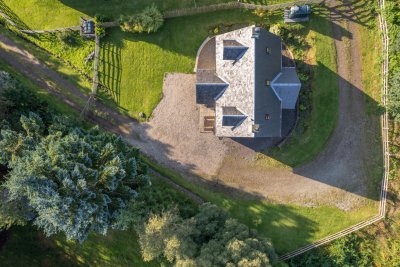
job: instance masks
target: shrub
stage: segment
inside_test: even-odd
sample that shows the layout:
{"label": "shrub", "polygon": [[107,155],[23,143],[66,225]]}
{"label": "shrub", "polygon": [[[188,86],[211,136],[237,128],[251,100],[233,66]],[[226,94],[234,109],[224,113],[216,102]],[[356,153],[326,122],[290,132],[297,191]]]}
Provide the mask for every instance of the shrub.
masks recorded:
{"label": "shrub", "polygon": [[260,8],[258,8],[253,12],[256,16],[261,17],[263,17],[267,15],[268,12],[266,12],[268,11]]}
{"label": "shrub", "polygon": [[58,40],[63,43],[69,45],[75,45],[76,43],[76,39],[74,35],[74,32],[70,31],[60,31],[62,32],[58,32],[57,35]]}
{"label": "shrub", "polygon": [[96,35],[100,37],[104,37],[106,35],[106,31],[104,27],[96,26],[95,31]]}
{"label": "shrub", "polygon": [[153,6],[148,7],[141,13],[137,15],[131,16],[122,16],[120,20],[121,29],[124,31],[129,32],[141,33],[144,32],[150,33],[155,32],[162,26],[164,21],[161,13],[155,5],[151,5]]}
{"label": "shrub", "polygon": [[106,15],[102,14],[96,14],[94,17],[94,21],[96,24],[101,23],[105,23],[103,22],[109,21],[112,19]]}

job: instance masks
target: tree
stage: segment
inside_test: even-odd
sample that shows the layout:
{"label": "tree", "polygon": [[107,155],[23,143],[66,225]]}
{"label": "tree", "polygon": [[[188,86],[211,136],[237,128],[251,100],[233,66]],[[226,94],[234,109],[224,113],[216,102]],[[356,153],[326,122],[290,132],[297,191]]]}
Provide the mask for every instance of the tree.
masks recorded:
{"label": "tree", "polygon": [[88,131],[78,128],[67,128],[60,124],[61,119],[57,119],[47,130],[41,118],[34,113],[30,113],[29,117],[21,116],[21,122],[22,132],[16,132],[7,128],[2,128],[0,140],[0,163],[7,165],[10,170],[3,187],[8,191],[8,200],[23,203],[27,203],[34,215],[33,223],[43,230],[48,235],[64,232],[67,238],[82,241],[86,239],[91,230],[105,235],[108,229],[114,225],[121,212],[129,201],[133,200],[138,194],[137,189],[141,186],[148,184],[145,165],[138,159],[138,150],[127,146],[120,137],[104,133],[97,128],[93,128]]}
{"label": "tree", "polygon": [[400,73],[398,72],[394,72],[391,76],[389,80],[389,93],[388,110],[389,114],[396,120],[399,121],[400,119]]}
{"label": "tree", "polygon": [[357,266],[374,266],[374,256],[377,249],[371,240],[368,239],[357,234],[353,234],[337,240],[328,246],[308,252],[303,255],[293,258],[290,262],[290,266],[322,266],[331,267],[342,266],[346,267]]}
{"label": "tree", "polygon": [[0,191],[0,229],[8,229],[12,226],[17,225],[25,225],[28,220],[32,219],[32,214],[29,207],[26,202],[9,200],[7,190],[3,188]]}
{"label": "tree", "polygon": [[165,212],[160,215],[152,215],[145,224],[137,227],[137,231],[142,252],[145,262],[158,258],[163,258],[177,266],[269,266],[276,260],[276,256],[271,244],[268,240],[257,237],[255,232],[248,229],[248,227],[229,217],[227,213],[215,206],[210,204],[203,204],[196,215],[187,219],[183,219],[174,211],[169,211]]}
{"label": "tree", "polygon": [[35,110],[36,113],[40,115],[46,124],[47,124],[50,119],[47,103],[39,99],[30,91],[24,88],[25,87],[7,72],[0,71],[0,123],[4,120],[6,120],[9,126],[13,128],[17,128],[20,127],[19,121],[21,115],[28,115],[31,110]]}
{"label": "tree", "polygon": [[137,15],[133,16],[122,16],[120,19],[120,24],[123,31],[139,33],[145,32],[150,33],[155,32],[162,26],[164,21],[163,16],[156,6],[154,4],[148,7],[141,13]]}

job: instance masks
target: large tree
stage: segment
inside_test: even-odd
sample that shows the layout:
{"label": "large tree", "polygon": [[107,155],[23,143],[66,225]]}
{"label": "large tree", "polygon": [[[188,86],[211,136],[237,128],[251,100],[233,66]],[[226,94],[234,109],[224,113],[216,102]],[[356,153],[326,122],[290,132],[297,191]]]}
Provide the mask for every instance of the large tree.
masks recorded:
{"label": "large tree", "polygon": [[120,137],[104,133],[97,128],[87,131],[80,128],[66,127],[65,120],[58,119],[49,127],[45,127],[40,117],[31,112],[28,117],[21,116],[21,126],[24,131],[16,132],[4,126],[0,136],[0,163],[6,165],[10,170],[3,185],[10,202],[26,203],[33,215],[33,223],[43,230],[48,235],[64,232],[67,238],[81,241],[85,240],[91,230],[105,235],[107,230],[115,225],[122,209],[138,195],[137,188],[148,183],[145,166],[138,159],[138,150],[126,145]]}
{"label": "large tree", "polygon": [[271,244],[268,240],[258,237],[255,232],[251,231],[248,227],[229,217],[226,212],[215,206],[210,204],[205,204],[200,207],[199,213],[192,217],[187,219],[182,219],[175,211],[171,210],[165,212],[160,215],[152,215],[144,225],[138,227],[138,234],[144,260],[149,261],[158,258],[164,258],[175,266],[270,266],[272,262],[276,260],[276,256]]}

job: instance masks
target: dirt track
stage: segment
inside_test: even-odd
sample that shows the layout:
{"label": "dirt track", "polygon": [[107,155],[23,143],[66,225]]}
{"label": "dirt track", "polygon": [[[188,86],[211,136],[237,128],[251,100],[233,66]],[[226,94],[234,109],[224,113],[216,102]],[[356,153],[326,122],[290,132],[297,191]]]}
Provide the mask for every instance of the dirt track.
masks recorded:
{"label": "dirt track", "polygon": [[[143,148],[145,152],[162,163],[183,171],[195,171],[204,175],[207,181],[219,181],[212,186],[223,184],[237,189],[229,192],[244,192],[261,196],[275,201],[290,202],[306,205],[333,204],[345,210],[355,207],[367,197],[365,178],[374,166],[372,155],[381,151],[371,151],[369,143],[379,135],[379,118],[367,116],[364,107],[365,97],[362,91],[358,32],[356,22],[348,21],[347,29],[352,36],[347,45],[343,39],[340,27],[333,27],[338,55],[338,62],[340,94],[340,103],[337,127],[323,152],[313,161],[292,171],[283,169],[267,169],[254,166],[249,161],[253,152],[237,144],[213,138],[198,140],[195,146],[187,140],[198,138],[198,133],[191,130],[197,129],[196,122],[190,119],[194,110],[186,113],[186,108],[193,109],[190,102],[180,102],[176,98],[175,86],[179,85],[184,89],[191,86],[193,78],[191,75],[173,76],[166,77],[165,97],[155,111],[154,118],[150,123],[140,125],[133,120],[119,114],[97,102],[95,107],[108,114],[120,127],[115,127],[108,121],[89,114],[90,118],[109,130],[125,135],[130,143]],[[73,108],[80,110],[79,105],[61,95],[55,87],[60,86],[74,94],[80,101],[85,102],[88,98],[75,87],[57,73],[38,61],[34,56],[4,36],[0,36],[0,58],[6,61]],[[184,125],[162,124],[173,116],[183,119],[189,118],[190,131]],[[344,24],[343,20],[339,16],[332,21],[337,24]],[[168,136],[170,131],[176,131],[176,135]],[[179,108],[174,110],[168,110],[171,106]],[[49,80],[58,85],[53,87]],[[348,61],[348,54],[354,61]],[[225,190],[231,190],[225,187],[217,186]],[[351,16],[351,10],[349,9],[347,15]]]}

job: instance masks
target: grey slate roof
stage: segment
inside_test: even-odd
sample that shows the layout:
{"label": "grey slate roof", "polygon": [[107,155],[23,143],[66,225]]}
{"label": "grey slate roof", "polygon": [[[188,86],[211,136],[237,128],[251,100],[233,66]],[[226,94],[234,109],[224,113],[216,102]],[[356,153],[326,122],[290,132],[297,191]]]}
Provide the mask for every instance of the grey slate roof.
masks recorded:
{"label": "grey slate roof", "polygon": [[234,137],[281,137],[283,109],[294,109],[301,85],[294,68],[282,68],[282,46],[280,38],[264,29],[257,28],[252,26],[219,35],[214,38],[212,45],[215,49],[216,64],[214,69],[205,70],[198,67],[197,72],[196,97],[197,103],[215,107],[216,121],[215,135],[219,136]]}
{"label": "grey slate roof", "polygon": [[296,72],[295,68],[282,68],[281,72],[275,79],[272,84],[272,87],[279,96],[282,102],[282,109],[295,109],[298,97],[299,92],[301,88],[301,84]]}
{"label": "grey slate roof", "polygon": [[[281,38],[264,29],[260,29],[259,36],[255,41],[255,83],[254,87],[255,92],[254,115],[254,123],[259,125],[259,130],[254,133],[255,137],[281,137],[281,119],[282,113],[281,102],[279,98],[275,93],[271,86],[266,85],[266,81],[272,82],[275,77],[281,72],[281,62],[282,58],[281,53]],[[267,113],[269,117],[268,121],[266,117]],[[270,53],[266,53],[268,48]]]}
{"label": "grey slate roof", "polygon": [[282,68],[281,74],[278,76],[274,82],[276,84],[300,84],[300,81],[297,75],[296,70],[295,68]]}

